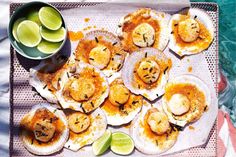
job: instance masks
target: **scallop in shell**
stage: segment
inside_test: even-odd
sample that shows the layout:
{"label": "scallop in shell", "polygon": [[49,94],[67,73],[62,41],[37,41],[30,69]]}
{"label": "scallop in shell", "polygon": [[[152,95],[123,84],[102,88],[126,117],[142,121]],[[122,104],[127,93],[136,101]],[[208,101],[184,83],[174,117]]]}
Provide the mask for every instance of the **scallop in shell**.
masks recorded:
{"label": "scallop in shell", "polygon": [[169,74],[168,74],[172,64],[171,60],[166,57],[165,54],[156,49],[152,48],[142,48],[135,52],[134,52],[128,56],[125,62],[124,66],[122,70],[122,78],[126,87],[133,93],[142,95],[148,99],[152,101],[164,94],[164,89],[165,85],[167,82]]}
{"label": "scallop in shell", "polygon": [[169,46],[170,49],[180,56],[197,54],[208,48],[212,42],[214,38],[214,33],[215,29],[211,18],[206,12],[200,9],[192,8],[184,10],[178,14],[173,15],[169,23],[169,28],[171,31]]}
{"label": "scallop in shell", "polygon": [[187,123],[193,122],[199,119],[207,109],[209,106],[211,102],[211,98],[209,89],[204,82],[195,76],[193,75],[185,74],[187,75],[181,75],[168,82],[165,88],[165,94],[162,99],[162,104],[164,112],[166,113],[171,123],[184,127]]}
{"label": "scallop in shell", "polygon": [[37,155],[47,155],[52,154],[61,150],[66,142],[68,138],[69,134],[69,132],[67,120],[65,114],[60,110],[51,106],[51,105],[44,103],[46,104],[40,104],[33,106],[29,113],[26,114],[22,119],[20,125],[20,137],[22,141],[25,148],[30,152]]}

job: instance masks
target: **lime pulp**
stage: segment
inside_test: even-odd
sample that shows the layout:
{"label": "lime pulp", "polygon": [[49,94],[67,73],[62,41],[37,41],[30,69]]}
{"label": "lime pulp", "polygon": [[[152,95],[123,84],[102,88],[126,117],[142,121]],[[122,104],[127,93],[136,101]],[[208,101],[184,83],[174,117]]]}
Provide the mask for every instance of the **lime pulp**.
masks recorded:
{"label": "lime pulp", "polygon": [[66,33],[66,31],[64,27],[61,27],[60,29],[53,31],[48,29],[44,27],[41,27],[40,29],[40,33],[43,39],[44,39],[51,42],[59,42],[65,39]]}
{"label": "lime pulp", "polygon": [[17,36],[17,29],[20,23],[26,19],[24,18],[20,18],[18,19],[14,22],[12,32],[14,38],[18,43],[19,41],[19,40]]}
{"label": "lime pulp", "polygon": [[39,51],[45,54],[52,54],[57,52],[57,50],[58,52],[60,47],[62,43],[63,42],[50,42],[43,40],[38,44],[37,48]]}

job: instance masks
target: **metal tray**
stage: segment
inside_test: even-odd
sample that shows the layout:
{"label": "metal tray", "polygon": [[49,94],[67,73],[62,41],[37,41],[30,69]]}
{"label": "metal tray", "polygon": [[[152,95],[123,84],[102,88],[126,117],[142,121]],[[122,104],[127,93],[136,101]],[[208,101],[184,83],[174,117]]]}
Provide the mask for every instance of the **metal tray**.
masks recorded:
{"label": "metal tray", "polygon": [[[16,53],[12,46],[10,48],[10,141],[9,148],[10,156],[25,156],[23,157],[35,156],[28,152],[23,146],[19,138],[18,134],[19,128],[18,128],[20,120],[24,114],[28,112],[34,104],[41,103],[46,101],[39,96],[35,90],[29,85],[28,80],[29,72],[29,68],[38,64],[40,62],[26,59]],[[217,92],[218,61],[218,7],[216,3],[191,3],[191,7],[195,8],[199,8],[204,10],[208,12],[212,18],[216,29],[216,37],[212,44],[213,53],[205,53],[206,58],[208,63],[210,72]],[[209,140],[205,145],[200,147],[196,147],[170,155],[168,156],[216,156],[217,150],[217,120],[209,135]],[[67,3],[64,2],[60,3],[50,3],[60,10],[63,10],[72,8],[90,6],[100,4],[98,3],[83,3],[85,2],[77,3]],[[20,6],[24,3],[10,3],[10,15]],[[53,154],[53,156],[64,156],[62,151],[58,152],[60,153]]]}

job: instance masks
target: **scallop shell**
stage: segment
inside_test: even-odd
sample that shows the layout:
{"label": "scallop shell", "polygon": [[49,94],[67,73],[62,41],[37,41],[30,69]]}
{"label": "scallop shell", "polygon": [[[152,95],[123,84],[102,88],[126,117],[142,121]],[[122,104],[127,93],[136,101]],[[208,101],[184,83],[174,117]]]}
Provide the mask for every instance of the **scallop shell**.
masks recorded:
{"label": "scallop shell", "polygon": [[166,151],[172,147],[175,143],[177,139],[178,136],[173,134],[173,138],[172,139],[168,138],[165,142],[165,144],[161,147],[157,144],[155,140],[151,139],[145,135],[143,126],[142,124],[144,120],[145,115],[147,112],[151,107],[151,105],[147,105],[149,106],[143,106],[143,107],[142,111],[138,114],[132,122],[131,125],[130,130],[129,132],[135,143],[135,147],[140,151],[145,154],[153,154],[157,155],[162,153]]}
{"label": "scallop shell", "polygon": [[[214,38],[215,26],[214,28],[213,22],[210,16],[203,10],[195,8],[191,8],[188,10],[184,10],[178,14],[173,15],[169,23],[169,28],[171,33],[172,29],[173,21],[175,20],[179,20],[180,18],[181,13],[188,12],[190,16],[190,18],[194,19],[196,15],[199,21],[205,25],[205,26],[209,31],[212,37],[213,38]],[[168,47],[178,55],[182,57],[183,56],[187,55],[191,55],[196,54],[196,52],[192,52],[192,49],[195,47],[189,47],[185,49],[182,48],[176,44],[175,38],[173,34],[171,34],[170,37],[170,41]],[[204,49],[197,52],[198,53],[199,53],[203,51]],[[180,52],[182,53],[177,53]],[[213,39],[212,40],[213,42]],[[210,47],[210,44],[209,45]]]}
{"label": "scallop shell", "polygon": [[29,140],[24,136],[28,133],[26,131],[22,130],[20,132],[20,137],[22,140],[24,147],[30,152],[37,155],[47,155],[52,154],[61,150],[68,139],[69,135],[69,132],[67,119],[63,111],[59,110],[51,105],[46,103],[41,103],[43,104],[40,104],[33,106],[29,113],[26,114],[23,119],[27,118],[28,120],[32,118],[37,110],[42,108],[46,108],[51,112],[55,114],[64,124],[66,127],[58,141],[50,145],[46,146],[36,146],[31,144],[31,140]]}
{"label": "scallop shell", "polygon": [[[183,75],[181,75],[177,77],[170,81],[168,82],[171,83],[189,83],[194,85],[200,90],[204,93],[206,101],[206,106],[207,104],[208,108],[211,102],[211,96],[210,91],[206,84],[200,79],[197,77],[193,75],[187,74]],[[189,120],[188,118],[184,121],[174,119],[171,112],[170,113],[167,106],[167,101],[164,96],[162,99],[162,106],[164,111],[167,115],[169,119],[170,122],[179,126],[184,127],[188,122],[189,124]],[[196,116],[195,114],[199,115],[198,114],[198,112],[193,112],[195,113],[191,113],[191,116]]]}
{"label": "scallop shell", "polygon": [[[53,66],[62,64],[65,60],[66,59],[62,57],[61,60],[60,58],[61,56],[58,55],[55,57],[49,59],[51,60],[41,61],[40,64],[30,69],[29,76],[29,84],[35,88],[37,92],[49,102],[53,103],[57,103],[57,99],[54,93],[53,93],[47,88],[45,83],[42,80],[41,81],[37,75],[39,73],[37,72],[44,68],[45,68],[46,66],[48,71],[52,70],[50,68]],[[55,86],[57,89],[57,85],[52,85]]]}
{"label": "scallop shell", "polygon": [[[120,49],[118,52],[111,54],[111,58],[110,61],[107,66],[103,69],[102,70],[104,74],[108,77],[114,73],[115,72],[119,72],[122,67],[125,59],[126,53],[126,52],[122,50],[121,43],[118,37],[113,34],[113,33],[103,30],[96,30],[94,31],[88,32],[83,39],[79,43],[77,48],[79,47],[80,43],[86,40],[96,40],[100,41],[97,39],[95,39],[95,37],[102,36],[104,40],[108,42],[113,44],[114,47],[118,47]],[[76,51],[75,56],[77,60],[82,61],[88,63],[81,57],[76,55],[76,53],[82,53],[78,51]],[[115,55],[118,54],[120,55]]]}
{"label": "scallop shell", "polygon": [[169,77],[169,73],[170,67],[167,69],[159,79],[161,79],[161,80],[158,86],[150,90],[146,89],[139,89],[135,87],[132,85],[133,77],[133,73],[135,66],[135,64],[141,60],[146,56],[144,55],[151,56],[155,56],[157,60],[161,60],[163,62],[168,62],[169,60],[163,53],[156,49],[152,48],[142,48],[135,52],[134,52],[128,56],[125,62],[124,66],[122,70],[122,78],[126,87],[133,93],[142,95],[148,99],[152,101],[164,94],[164,89],[165,85],[167,82]]}
{"label": "scallop shell", "polygon": [[[93,110],[88,111],[83,110],[82,106],[81,108],[82,103],[71,99],[72,100],[66,100],[63,95],[62,92],[64,87],[66,83],[69,79],[69,78],[73,77],[74,74],[78,74],[84,70],[82,69],[89,67],[87,68],[95,69],[93,70],[97,73],[99,73],[100,77],[103,78],[102,86],[106,88],[102,95],[97,99],[95,100],[94,105],[95,106],[99,107],[104,101],[107,96],[108,96],[109,92],[109,85],[106,77],[100,70],[89,64],[80,62],[82,63],[76,63],[75,67],[76,67],[75,72],[71,73],[69,68],[66,70],[64,72],[61,78],[60,85],[61,83],[61,89],[55,93],[59,102],[64,109],[66,108],[70,108],[70,109],[79,111],[84,112],[90,112]],[[92,109],[94,110],[95,109],[97,108]]]}
{"label": "scallop shell", "polygon": [[[141,16],[146,17],[150,16],[154,19],[158,21],[160,25],[160,29],[161,31],[159,35],[159,40],[160,38],[158,45],[154,47],[162,51],[166,48],[167,44],[168,44],[170,31],[168,28],[168,24],[171,17],[172,16],[168,14],[163,12],[158,12],[149,8],[142,8],[138,10],[125,16],[121,18],[118,25],[117,32],[116,32],[118,36],[121,40],[123,42],[122,40],[124,39],[125,33],[123,30],[123,28],[124,24],[129,22],[142,12],[145,12],[140,15]],[[137,48],[138,50],[138,47]]]}
{"label": "scallop shell", "polygon": [[107,126],[107,122],[106,117],[103,111],[99,108],[92,112],[91,115],[91,119],[92,123],[90,125],[88,129],[83,132],[79,134],[77,135],[79,136],[72,138],[74,139],[69,138],[69,139],[65,145],[64,147],[69,149],[73,151],[77,151],[81,148],[86,145],[90,145],[91,144],[97,139],[103,135],[105,131]]}

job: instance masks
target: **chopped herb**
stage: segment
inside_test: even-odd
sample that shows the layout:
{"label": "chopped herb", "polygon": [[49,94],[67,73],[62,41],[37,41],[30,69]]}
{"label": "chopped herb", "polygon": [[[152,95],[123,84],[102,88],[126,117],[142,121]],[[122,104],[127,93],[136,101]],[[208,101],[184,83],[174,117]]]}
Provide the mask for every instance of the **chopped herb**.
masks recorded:
{"label": "chopped herb", "polygon": [[74,60],[79,62],[80,60],[75,58],[76,59]]}
{"label": "chopped herb", "polygon": [[48,86],[46,85],[42,88],[44,89]]}
{"label": "chopped herb", "polygon": [[147,70],[149,68],[143,68],[143,70]]}
{"label": "chopped herb", "polygon": [[120,63],[117,68],[118,69],[120,69],[121,65]]}
{"label": "chopped herb", "polygon": [[175,32],[171,31],[171,35],[172,34]]}
{"label": "chopped herb", "polygon": [[34,138],[32,138],[31,143],[32,146],[34,142]]}
{"label": "chopped herb", "polygon": [[118,25],[118,27],[123,27],[120,25]]}
{"label": "chopped herb", "polygon": [[51,92],[52,92],[52,89],[47,89]]}
{"label": "chopped herb", "polygon": [[161,121],[162,120],[158,121],[158,124],[162,123],[161,122]]}
{"label": "chopped herb", "polygon": [[145,43],[146,41],[145,34],[143,34],[143,39]]}
{"label": "chopped herb", "polygon": [[167,66],[164,70],[164,74],[165,74],[169,67]]}
{"label": "chopped herb", "polygon": [[197,15],[195,15],[194,18],[195,20],[197,17]]}
{"label": "chopped herb", "polygon": [[115,46],[117,43],[118,42],[115,42],[111,45]]}
{"label": "chopped herb", "polygon": [[120,105],[119,108],[120,111],[124,110],[124,105]]}
{"label": "chopped herb", "polygon": [[87,99],[88,97],[85,93],[84,97]]}
{"label": "chopped herb", "polygon": [[94,108],[94,106],[93,102],[90,102],[92,107]]}
{"label": "chopped herb", "polygon": [[134,105],[140,101],[135,101],[135,99],[132,103],[132,105]]}
{"label": "chopped herb", "polygon": [[150,74],[151,73],[153,69],[152,66],[149,70]]}
{"label": "chopped herb", "polygon": [[82,129],[84,125],[82,123],[81,128]]}
{"label": "chopped herb", "polygon": [[66,73],[68,78],[69,78],[69,73],[68,72]]}
{"label": "chopped herb", "polygon": [[148,74],[147,74],[142,77],[148,77]]}
{"label": "chopped herb", "polygon": [[160,97],[158,96],[160,95],[156,94],[157,97]]}
{"label": "chopped herb", "polygon": [[114,59],[115,58],[111,58],[112,62]]}
{"label": "chopped herb", "polygon": [[145,58],[147,58],[147,51],[145,54]]}
{"label": "chopped herb", "polygon": [[179,24],[174,24],[174,26],[177,26]]}
{"label": "chopped herb", "polygon": [[94,60],[94,58],[89,58],[89,60]]}
{"label": "chopped herb", "polygon": [[156,145],[158,146],[158,140],[154,140],[156,141]]}
{"label": "chopped herb", "polygon": [[95,37],[96,42],[98,43],[99,42],[97,37]]}
{"label": "chopped herb", "polygon": [[70,148],[70,145],[68,145],[68,148]]}
{"label": "chopped herb", "polygon": [[116,53],[116,55],[120,56],[122,54]]}
{"label": "chopped herb", "polygon": [[208,107],[207,104],[204,108],[204,111],[206,111]]}
{"label": "chopped herb", "polygon": [[87,113],[83,107],[81,103],[81,107],[84,113]]}
{"label": "chopped herb", "polygon": [[139,90],[141,87],[139,84],[138,86]]}

